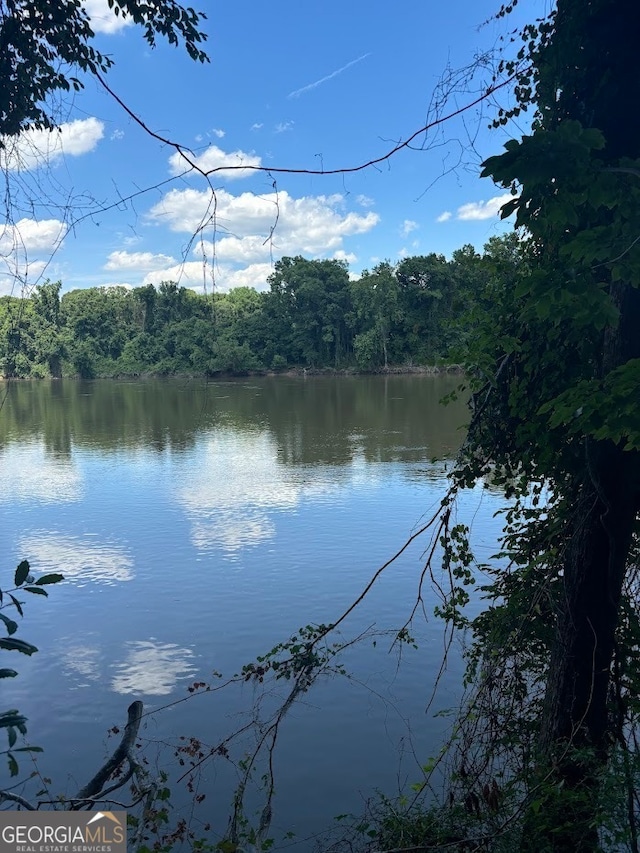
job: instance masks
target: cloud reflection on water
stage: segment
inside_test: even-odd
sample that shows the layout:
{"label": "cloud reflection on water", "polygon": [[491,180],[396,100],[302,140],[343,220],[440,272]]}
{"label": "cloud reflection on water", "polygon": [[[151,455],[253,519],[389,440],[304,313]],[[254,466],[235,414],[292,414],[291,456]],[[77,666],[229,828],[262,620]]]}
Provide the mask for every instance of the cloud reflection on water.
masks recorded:
{"label": "cloud reflection on water", "polygon": [[192,522],[191,541],[198,550],[206,550],[217,546],[232,554],[243,548],[268,540],[275,535],[275,527],[270,514],[274,511],[294,511],[304,497],[326,495],[336,489],[335,471],[331,479],[319,470],[300,469],[296,476],[278,461],[278,446],[267,432],[243,432],[226,429],[209,434],[183,470],[175,496]]}
{"label": "cloud reflection on water", "polygon": [[2,466],[2,477],[0,481],[0,502],[11,503],[18,501],[37,501],[41,503],[61,503],[78,501],[83,497],[84,487],[81,473],[69,459],[53,457],[41,443],[29,443],[22,445],[12,443],[6,450],[0,451],[0,459]]}
{"label": "cloud reflection on water", "polygon": [[197,671],[193,661],[195,657],[192,650],[169,643],[163,643],[153,639],[148,641],[132,641],[127,643],[128,651],[124,661],[113,665],[117,672],[111,680],[111,686],[114,691],[120,694],[153,695],[157,696],[171,694],[179,680],[189,678]]}
{"label": "cloud reflection on water", "polygon": [[122,545],[115,543],[102,543],[92,537],[72,536],[50,531],[35,531],[20,537],[18,551],[28,559],[35,573],[50,571],[61,572],[66,579],[72,579],[83,583],[92,582],[112,583],[119,581],[130,581],[133,577],[133,561],[129,553]]}

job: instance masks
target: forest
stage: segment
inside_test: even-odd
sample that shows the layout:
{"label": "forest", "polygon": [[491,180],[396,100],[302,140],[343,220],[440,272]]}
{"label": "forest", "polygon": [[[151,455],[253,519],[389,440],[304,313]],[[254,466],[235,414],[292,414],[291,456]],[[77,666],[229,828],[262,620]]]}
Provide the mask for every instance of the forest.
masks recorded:
{"label": "forest", "polygon": [[[416,613],[424,584],[443,574],[445,599],[436,611],[450,631],[466,630],[466,700],[457,708],[449,742],[425,766],[412,795],[385,806],[359,848],[348,841],[332,850],[582,853],[640,851],[640,335],[640,253],[638,223],[640,196],[640,85],[637,44],[640,10],[632,0],[560,0],[505,39],[490,81],[484,80],[467,105],[490,104],[498,87],[509,87],[510,97],[494,113],[493,127],[508,129],[504,149],[483,161],[481,174],[511,194],[500,215],[515,218],[515,233],[489,241],[482,255],[465,246],[448,260],[434,255],[381,264],[352,282],[343,262],[285,258],[276,263],[265,293],[244,289],[199,296],[173,283],[134,289],[82,289],[63,294],[60,283],[42,283],[28,299],[3,297],[0,317],[3,370],[7,377],[156,375],[340,367],[380,370],[387,366],[462,361],[471,398],[468,432],[436,511],[411,538],[433,536],[425,548]],[[27,130],[57,127],[45,100],[53,93],[82,87],[63,73],[69,63],[101,81],[113,61],[90,46],[94,33],[79,2],[40,15],[41,0],[1,5],[8,46],[0,72],[0,132],[8,138]],[[235,678],[267,693],[280,678],[287,680],[287,697],[261,733],[254,755],[243,763],[228,829],[214,848],[209,837],[195,841],[188,826],[164,833],[152,849],[167,852],[186,839],[195,850],[269,850],[275,775],[266,773],[264,807],[254,829],[243,810],[246,787],[262,748],[270,769],[280,724],[290,706],[309,691],[341,649],[335,632],[396,557],[379,568],[360,594],[331,624],[310,624],[243,667]],[[184,44],[190,57],[204,62],[198,14],[167,0],[154,5],[114,0],[116,9],[131,15],[153,47],[156,35]],[[489,482],[505,497],[500,552],[482,559],[474,554],[473,531],[456,515],[458,497]],[[119,762],[129,761],[128,779],[140,770],[132,747],[144,709],[137,699],[131,706]],[[98,774],[98,787],[82,788],[73,803],[112,802],[106,776]],[[352,172],[386,161],[429,128],[426,124],[383,156],[343,170]],[[15,586],[36,589],[54,581],[32,577],[24,560],[16,571]],[[25,722],[10,710],[0,725],[8,730],[9,755]],[[144,771],[135,795],[165,797],[164,788],[148,786]],[[243,164],[234,168],[327,175],[323,169],[273,169]],[[8,786],[1,798],[31,810],[37,808]],[[163,806],[144,813],[139,826],[167,819]],[[31,655],[34,648],[7,636],[2,647]],[[185,750],[193,774],[203,760],[191,741]],[[436,766],[445,776],[437,797],[428,798]],[[153,133],[138,119],[143,130],[191,161],[178,144]],[[411,643],[410,624],[399,620],[398,641]],[[475,594],[487,604],[478,614],[465,607]],[[503,5],[493,18],[510,18],[517,1]],[[203,179],[221,171],[215,166],[198,170]],[[226,742],[209,753],[226,758]],[[16,632],[16,622],[4,620],[8,635]]]}
{"label": "forest", "polygon": [[62,283],[49,281],[36,286],[28,297],[0,297],[0,361],[6,378],[34,378],[75,376],[86,379],[101,377],[242,374],[257,371],[278,371],[292,368],[373,370],[457,362],[463,358],[473,312],[491,303],[491,288],[496,286],[496,276],[515,273],[522,256],[515,235],[490,238],[481,255],[469,244],[454,252],[450,260],[439,254],[408,257],[396,265],[384,261],[351,281],[346,261],[284,258],[276,262],[265,292],[242,286],[225,293],[200,294],[171,282],[128,289],[120,286],[79,289],[61,294]]}

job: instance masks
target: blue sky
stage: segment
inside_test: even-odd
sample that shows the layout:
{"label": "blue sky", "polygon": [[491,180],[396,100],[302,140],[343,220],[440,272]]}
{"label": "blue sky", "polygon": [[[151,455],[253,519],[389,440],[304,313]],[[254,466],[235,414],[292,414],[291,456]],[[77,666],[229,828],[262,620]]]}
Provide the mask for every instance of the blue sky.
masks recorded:
{"label": "blue sky", "polygon": [[[263,289],[274,262],[284,255],[347,259],[354,275],[385,258],[395,262],[407,255],[437,252],[447,255],[466,242],[481,248],[488,238],[505,230],[496,214],[505,191],[478,177],[480,160],[502,149],[507,133],[486,129],[493,112],[488,106],[477,107],[427,134],[383,164],[350,175],[289,175],[266,171],[216,172],[209,185],[176,151],[150,137],[95,81],[88,80],[84,91],[57,104],[61,134],[30,133],[2,156],[11,198],[0,240],[0,293],[14,292],[47,278],[63,281],[63,289],[118,284],[132,286],[172,279],[192,288],[224,291],[243,284]],[[385,154],[436,115],[445,115],[474,100],[492,76],[488,65],[469,83],[442,81],[449,68],[456,72],[499,44],[499,37],[548,10],[542,0],[531,0],[508,21],[483,23],[499,9],[499,2],[457,0],[441,3],[398,0],[392,5],[350,0],[302,4],[281,0],[268,4],[194,2],[207,12],[209,65],[194,64],[183,51],[161,43],[151,51],[136,26],[126,26],[108,10],[106,0],[86,0],[100,49],[116,61],[107,78],[112,89],[150,129],[184,147],[204,170],[226,165],[308,169],[353,167]]]}

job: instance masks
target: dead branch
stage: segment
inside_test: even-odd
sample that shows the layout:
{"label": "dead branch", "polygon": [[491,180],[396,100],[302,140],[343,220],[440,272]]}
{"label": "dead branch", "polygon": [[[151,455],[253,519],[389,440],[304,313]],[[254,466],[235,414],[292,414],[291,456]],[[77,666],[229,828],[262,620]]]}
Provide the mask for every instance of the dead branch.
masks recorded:
{"label": "dead branch", "polygon": [[93,798],[100,794],[109,778],[117,771],[127,758],[132,766],[128,779],[132,775],[137,764],[131,754],[139,731],[143,710],[143,703],[137,700],[128,707],[128,721],[121,741],[112,756],[95,775],[78,793],[76,800],[83,801]]}

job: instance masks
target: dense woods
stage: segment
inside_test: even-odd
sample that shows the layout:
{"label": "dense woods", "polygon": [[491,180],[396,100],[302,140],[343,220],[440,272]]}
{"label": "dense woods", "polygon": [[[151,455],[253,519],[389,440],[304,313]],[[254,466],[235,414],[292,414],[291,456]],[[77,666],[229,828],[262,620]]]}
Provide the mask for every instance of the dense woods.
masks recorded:
{"label": "dense woods", "polygon": [[[137,288],[80,289],[61,295],[61,283],[44,282],[27,298],[0,299],[0,359],[5,377],[114,376],[239,373],[296,368],[373,369],[442,362],[463,362],[472,396],[469,432],[438,511],[429,523],[443,552],[429,551],[424,572],[442,569],[450,584],[440,613],[453,628],[466,627],[469,703],[462,707],[450,742],[416,787],[428,793],[433,767],[442,762],[446,777],[443,808],[411,801],[387,810],[369,836],[377,850],[472,850],[591,853],[640,849],[640,683],[640,543],[638,520],[640,513],[640,262],[637,214],[640,191],[640,130],[632,106],[640,94],[637,45],[640,11],[630,0],[559,0],[545,17],[533,21],[511,40],[520,47],[514,59],[499,61],[493,81],[513,82],[514,107],[498,111],[496,127],[530,109],[533,122],[485,163],[483,174],[513,193],[502,217],[515,214],[516,234],[490,240],[481,255],[467,245],[447,259],[435,254],[382,263],[352,280],[343,261],[284,258],[276,263],[265,293],[246,288],[201,296],[172,282]],[[0,110],[2,132],[49,125],[48,113],[34,107],[48,93],[70,86],[43,61],[40,17],[35,16],[27,63],[16,62],[1,76],[13,84]],[[282,711],[307,690],[327,659],[320,646],[343,618],[281,644],[242,669],[242,679],[260,684],[285,672],[293,685]],[[477,483],[489,483],[503,491],[506,509],[500,557],[481,564],[473,557],[471,529],[456,521],[456,498]],[[228,833],[217,849],[240,850],[244,777]],[[248,836],[255,850],[269,826],[274,782],[271,776],[258,832]],[[196,60],[201,38],[187,13],[179,34]],[[82,48],[89,37],[79,7],[71,18],[71,45]],[[106,66],[104,58],[83,52],[61,57],[89,69]],[[464,610],[473,593],[486,599],[487,609],[472,617]],[[500,9],[497,18],[508,16],[516,2]],[[35,68],[35,87],[22,76]],[[129,0],[116,8],[137,9]]]}
{"label": "dense woods", "polygon": [[505,264],[517,267],[520,252],[516,237],[491,238],[481,256],[469,244],[454,252],[450,261],[437,254],[405,258],[395,266],[386,261],[352,281],[345,261],[285,258],[277,262],[264,293],[243,286],[226,293],[200,294],[171,282],[129,289],[118,287],[80,289],[61,294],[61,282],[39,284],[26,299],[7,296],[0,298],[0,360],[5,377],[82,377],[193,374],[204,375],[298,368],[354,368],[365,370],[456,361],[463,351],[468,328],[464,318],[487,301]]}

